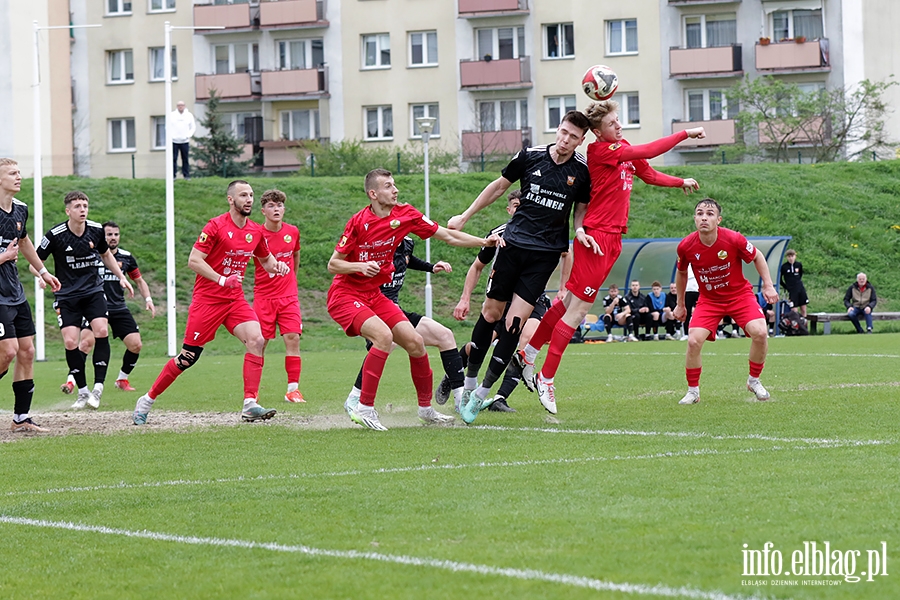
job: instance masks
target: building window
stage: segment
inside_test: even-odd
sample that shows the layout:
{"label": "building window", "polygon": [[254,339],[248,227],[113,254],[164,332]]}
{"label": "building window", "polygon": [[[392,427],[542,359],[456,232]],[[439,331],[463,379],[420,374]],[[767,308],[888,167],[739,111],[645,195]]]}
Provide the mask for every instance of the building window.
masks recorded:
{"label": "building window", "polygon": [[107,53],[108,59],[108,83],[117,84],[134,82],[133,54],[131,50],[119,50],[117,51],[111,51]]}
{"label": "building window", "polygon": [[372,34],[362,36],[363,62],[363,68],[389,68],[391,64],[390,37],[389,34]]}
{"label": "building window", "polygon": [[[804,83],[796,84],[801,96],[796,99],[802,102],[811,102],[815,100],[815,96],[820,95],[825,93],[826,88],[824,82],[813,82],[811,83]],[[778,117],[799,116],[799,107],[789,96],[783,99],[782,103],[776,106],[776,114]],[[737,114],[737,109],[735,109],[733,114]]]}
{"label": "building window", "polygon": [[165,149],[166,137],[166,116],[155,116],[151,118],[152,145],[152,149],[156,150]]}
{"label": "building window", "polygon": [[299,110],[281,111],[280,116],[281,130],[280,134],[282,140],[305,140],[316,139],[319,126],[319,111],[314,109],[308,109],[304,110]]}
{"label": "building window", "polygon": [[409,46],[410,66],[436,66],[438,62],[437,31],[427,31],[425,32],[411,32],[409,35]]}
{"label": "building window", "polygon": [[686,48],[700,48],[730,46],[737,43],[736,28],[736,16],[733,12],[728,14],[706,15],[696,15],[685,17],[685,24],[684,35]]}
{"label": "building window", "polygon": [[149,0],[149,12],[161,12],[174,11],[176,8],[176,0]]}
{"label": "building window", "polygon": [[625,54],[638,52],[637,23],[636,19],[629,20],[616,20],[607,22],[608,54]]}
{"label": "building window", "polygon": [[613,98],[619,105],[619,109],[618,113],[619,121],[622,127],[638,127],[640,124],[640,111],[639,98],[637,93],[617,93]]}
{"label": "building window", "polygon": [[544,26],[545,42],[545,58],[571,58],[575,56],[574,45],[574,27],[572,23],[566,23],[562,24],[552,24]]}
{"label": "building window", "polygon": [[260,112],[240,112],[236,113],[226,113],[221,116],[226,125],[230,125],[232,131],[235,137],[242,142],[245,140],[246,128],[246,119],[260,116]]}
{"label": "building window", "polygon": [[477,58],[482,59],[487,55],[494,59],[510,59],[519,58],[525,55],[525,43],[524,26],[500,28],[476,29]]}
{"label": "building window", "polygon": [[365,140],[378,140],[393,139],[392,107],[391,106],[364,107],[365,127],[366,127]]}
{"label": "building window", "polygon": [[736,113],[736,110],[729,110],[729,105],[726,96],[725,90],[717,89],[712,89],[708,90],[687,90],[687,113],[689,121],[703,121],[728,119]]}
{"label": "building window", "polygon": [[132,12],[132,0],[106,0],[107,15],[130,15]]}
{"label": "building window", "polygon": [[286,40],[278,42],[278,65],[279,70],[308,69],[316,68],[324,63],[324,52],[323,39]]}
{"label": "building window", "polygon": [[259,49],[257,43],[235,43],[233,44],[217,45],[212,47],[215,70],[215,74],[222,74],[252,72],[258,71],[259,57]]}
{"label": "building window", "polygon": [[576,97],[573,95],[567,96],[548,97],[545,99],[546,113],[546,131],[554,131],[560,124],[564,115],[570,110],[576,110]]}
{"label": "building window", "polygon": [[422,133],[415,119],[421,117],[431,117],[436,119],[432,130],[431,137],[440,137],[440,126],[439,109],[438,104],[413,104],[410,111],[411,119],[410,131],[412,131],[411,138],[422,138]]}
{"label": "building window", "polygon": [[483,101],[478,104],[479,123],[480,131],[484,132],[493,131],[504,131],[521,130],[527,128],[527,101],[524,99],[514,100]]}
{"label": "building window", "polygon": [[108,120],[109,126],[109,148],[111,152],[120,152],[135,151],[136,147],[135,136],[135,122],[134,118],[122,118]]}
{"label": "building window", "polygon": [[[164,64],[164,47],[149,47],[150,73],[150,81],[165,81]],[[172,80],[177,80],[177,56],[176,47],[171,47],[171,74]]]}
{"label": "building window", "polygon": [[771,23],[774,40],[790,39],[802,36],[810,40],[824,38],[824,32],[821,9],[813,10],[798,10],[776,11],[771,14]]}

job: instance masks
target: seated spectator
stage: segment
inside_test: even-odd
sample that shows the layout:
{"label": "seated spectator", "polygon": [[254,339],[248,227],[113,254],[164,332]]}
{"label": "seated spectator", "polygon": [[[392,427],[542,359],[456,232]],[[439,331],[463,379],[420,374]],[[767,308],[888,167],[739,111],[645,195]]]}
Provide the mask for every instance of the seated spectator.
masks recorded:
{"label": "seated spectator", "polygon": [[626,303],[631,307],[631,314],[634,332],[630,334],[626,333],[627,341],[639,341],[639,328],[644,325],[645,331],[649,331],[649,309],[647,309],[645,296],[640,291],[641,288],[639,280],[633,280],[630,285],[630,290],[623,298]]}
{"label": "seated spectator", "polygon": [[805,318],[808,304],[808,297],[802,280],[803,270],[802,264],[796,260],[796,253],[793,249],[789,249],[785,254],[787,261],[781,267],[781,284],[788,292],[790,301],[797,310],[801,316]]}
{"label": "seated spectator", "polygon": [[[717,329],[717,339],[724,339],[728,337],[738,338],[742,336],[740,329],[730,316],[725,316],[720,322]],[[731,329],[730,333],[725,331],[725,327],[731,324]]]}
{"label": "seated spectator", "polygon": [[626,303],[618,293],[618,286],[612,283],[609,287],[609,293],[603,300],[604,311],[603,320],[608,336],[608,341],[614,341],[612,334],[612,327],[616,324],[623,327],[627,337],[632,322],[630,306]]}
{"label": "seated spectator", "polygon": [[647,308],[648,322],[645,332],[645,336],[649,336],[652,330],[653,340],[659,340],[659,324],[666,322],[665,308],[666,298],[662,293],[661,283],[655,280],[651,285],[651,291],[645,298],[645,307]]}
{"label": "seated spectator", "polygon": [[756,293],[756,297],[759,304],[766,316],[768,327],[769,336],[775,336],[775,313],[774,306],[766,301],[761,291]]}
{"label": "seated spectator", "polygon": [[682,339],[682,328],[674,316],[674,310],[677,304],[677,290],[676,285],[673,281],[669,287],[670,292],[666,294],[665,301],[665,305],[663,311],[664,318],[663,320],[666,326],[666,340]]}
{"label": "seated spectator", "polygon": [[857,333],[863,333],[859,320],[860,315],[864,315],[866,323],[866,333],[873,333],[873,324],[872,313],[877,303],[877,298],[875,289],[868,281],[865,273],[858,273],[856,281],[848,289],[844,297],[844,303],[847,310],[848,318],[852,322],[856,329]]}

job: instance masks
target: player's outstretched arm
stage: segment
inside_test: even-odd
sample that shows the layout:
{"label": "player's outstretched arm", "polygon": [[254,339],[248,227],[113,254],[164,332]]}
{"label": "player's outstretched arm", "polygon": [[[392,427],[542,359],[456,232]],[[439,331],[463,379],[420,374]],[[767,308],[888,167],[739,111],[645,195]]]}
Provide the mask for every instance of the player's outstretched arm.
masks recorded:
{"label": "player's outstretched arm", "polygon": [[61,285],[57,278],[46,269],[29,237],[27,235],[18,242],[18,251],[25,257],[29,264],[30,270],[33,269],[32,273],[42,281],[44,285],[49,285],[54,292],[60,289]]}
{"label": "player's outstretched arm", "polygon": [[778,303],[778,297],[773,284],[765,256],[757,249],[753,262],[763,282],[762,291],[763,295],[767,302],[774,304]]}
{"label": "player's outstretched arm", "polygon": [[471,295],[480,279],[483,270],[486,265],[476,258],[468,269],[465,280],[463,290],[458,303],[453,312],[453,315],[456,320],[462,321],[468,316],[470,308]]}
{"label": "player's outstretched arm", "polygon": [[151,316],[155,318],[156,314],[156,308],[153,301],[149,287],[145,279],[141,276],[134,280],[134,282],[137,286],[140,294],[145,300],[145,309],[151,312]]}
{"label": "player's outstretched arm", "polygon": [[381,269],[379,264],[375,261],[359,262],[346,261],[347,254],[343,254],[335,251],[329,261],[327,267],[329,272],[333,274],[360,274],[369,277],[373,277],[379,273]]}
{"label": "player's outstretched arm", "polygon": [[129,298],[134,298],[134,289],[122,271],[111,250],[107,249],[108,250],[101,255],[101,259],[107,269],[111,271],[119,279],[121,287],[129,291]]}
{"label": "player's outstretched arm", "polygon": [[703,127],[697,127],[680,131],[646,144],[627,146],[623,148],[619,160],[623,162],[631,160],[646,159],[652,159],[672,149],[679,143],[689,138],[697,139],[701,139],[705,138],[705,131]]}
{"label": "player's outstretched arm", "polygon": [[466,233],[459,231],[442,227],[439,227],[433,237],[439,240],[454,246],[463,247],[471,247],[496,246],[500,240],[500,236],[493,234],[486,238],[476,237]]}
{"label": "player's outstretched arm", "polygon": [[490,205],[505,193],[513,183],[502,176],[489,184],[484,189],[463,214],[452,217],[448,222],[447,228],[454,230],[462,230],[465,225],[471,217],[484,208]]}

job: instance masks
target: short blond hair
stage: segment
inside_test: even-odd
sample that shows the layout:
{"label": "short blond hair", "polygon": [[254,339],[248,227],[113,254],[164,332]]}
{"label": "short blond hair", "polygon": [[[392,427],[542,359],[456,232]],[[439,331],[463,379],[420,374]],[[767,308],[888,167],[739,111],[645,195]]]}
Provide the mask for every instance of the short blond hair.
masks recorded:
{"label": "short blond hair", "polygon": [[0,158],[0,167],[7,166],[16,166],[19,164],[14,159],[8,158]]}
{"label": "short blond hair", "polygon": [[261,204],[264,205],[269,202],[277,202],[286,203],[286,194],[280,190],[275,189],[271,189],[264,192],[261,198]]}
{"label": "short blond hair", "polygon": [[600,129],[602,119],[610,113],[615,112],[619,110],[619,103],[613,100],[606,100],[591,103],[584,112],[591,124],[591,129]]}

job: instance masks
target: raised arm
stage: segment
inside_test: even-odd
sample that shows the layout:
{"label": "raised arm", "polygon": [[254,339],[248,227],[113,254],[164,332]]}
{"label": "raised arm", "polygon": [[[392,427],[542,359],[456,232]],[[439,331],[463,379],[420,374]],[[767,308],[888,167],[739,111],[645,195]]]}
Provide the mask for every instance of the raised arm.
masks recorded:
{"label": "raised arm", "polygon": [[623,162],[631,160],[654,158],[672,149],[679,143],[689,138],[705,138],[705,130],[701,126],[680,131],[646,144],[627,146],[623,148],[620,160]]}
{"label": "raised arm", "polygon": [[452,217],[448,222],[447,228],[454,230],[461,230],[472,216],[484,208],[490,205],[504,194],[513,183],[502,176],[489,184],[484,189],[463,214]]}
{"label": "raised arm", "polygon": [[463,247],[472,247],[495,246],[500,238],[494,234],[486,238],[479,238],[458,230],[439,227],[433,237],[439,240],[454,246]]}

